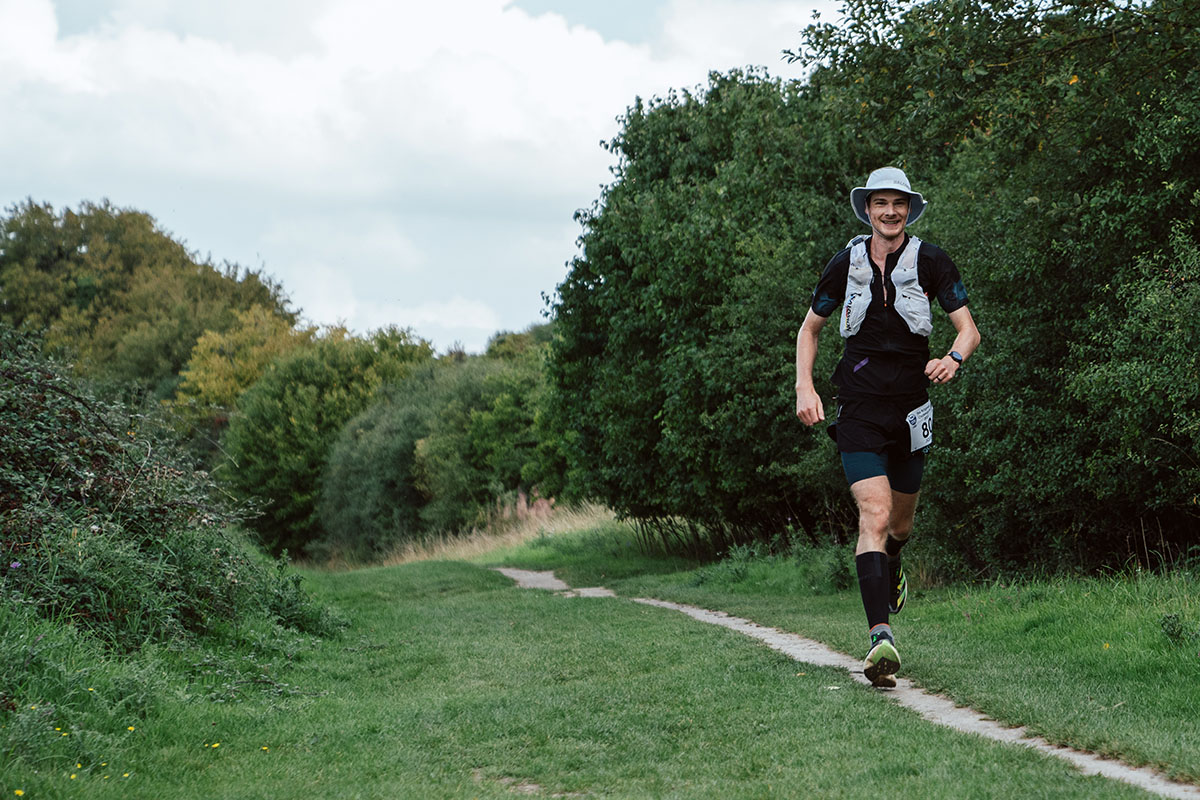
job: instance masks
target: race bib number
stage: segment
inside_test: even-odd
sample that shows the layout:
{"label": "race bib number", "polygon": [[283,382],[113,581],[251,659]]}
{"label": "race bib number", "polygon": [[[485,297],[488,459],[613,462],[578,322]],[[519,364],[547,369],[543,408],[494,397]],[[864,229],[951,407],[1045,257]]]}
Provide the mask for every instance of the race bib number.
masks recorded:
{"label": "race bib number", "polygon": [[928,400],[926,403],[910,412],[906,418],[910,431],[911,451],[915,452],[928,447],[932,444],[933,436],[933,406]]}

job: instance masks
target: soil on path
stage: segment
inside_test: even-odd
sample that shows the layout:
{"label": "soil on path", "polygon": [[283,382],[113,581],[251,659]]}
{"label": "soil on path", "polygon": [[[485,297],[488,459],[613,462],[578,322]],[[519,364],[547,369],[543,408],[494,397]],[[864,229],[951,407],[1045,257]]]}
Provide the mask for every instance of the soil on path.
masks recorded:
{"label": "soil on path", "polygon": [[[1185,800],[1200,800],[1200,787],[1173,781],[1148,768],[1133,767],[1113,760],[1054,744],[1031,734],[1024,727],[1007,727],[971,709],[957,706],[952,700],[917,688],[908,679],[898,678],[895,689],[878,689],[891,699],[915,711],[925,720],[965,733],[973,733],[994,740],[1035,749],[1070,762],[1085,774],[1102,776],[1127,783],[1160,796]],[[633,602],[681,612],[699,621],[721,626],[756,639],[798,661],[808,664],[846,669],[853,680],[870,686],[869,680],[863,675],[861,662],[813,640],[716,611],[649,598],[632,598]],[[599,587],[572,589],[551,572],[539,572],[499,567],[498,571],[513,580],[521,587],[553,590],[565,596],[582,597],[616,597],[612,591]]]}

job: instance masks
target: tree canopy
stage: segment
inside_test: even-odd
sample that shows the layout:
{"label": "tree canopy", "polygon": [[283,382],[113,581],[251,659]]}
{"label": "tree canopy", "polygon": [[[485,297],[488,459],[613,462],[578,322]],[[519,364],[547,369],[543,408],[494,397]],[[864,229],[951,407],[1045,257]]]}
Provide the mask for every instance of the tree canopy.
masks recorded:
{"label": "tree canopy", "polygon": [[234,324],[237,314],[256,306],[290,325],[296,321],[281,287],[260,273],[228,264],[221,268],[199,260],[159,227],[148,213],[83,202],[76,211],[66,207],[60,212],[31,200],[12,207],[0,221],[0,322],[44,333],[47,350],[72,357],[78,371],[89,377],[166,398],[172,394],[197,340],[207,331],[224,331]]}
{"label": "tree canopy", "polygon": [[[813,68],[807,81],[786,84],[739,72],[711,76],[708,86],[633,105],[610,147],[621,157],[614,180],[580,217],[583,245],[557,295],[548,410],[568,461],[564,491],[603,500],[634,519],[715,530],[719,541],[801,532],[813,539],[846,535],[846,493],[828,440],[795,422],[791,393],[795,335],[821,267],[860,227],[849,211],[848,193],[875,166],[900,165],[931,202],[917,233],[947,249],[962,270],[986,344],[957,382],[936,392],[940,432],[920,521],[948,561],[972,570],[1001,570],[1005,564],[1096,564],[1181,550],[1200,515],[1196,497],[1198,353],[1193,271],[1200,216],[1200,77],[1195,70],[1200,8],[1189,2],[1002,2],[850,0],[839,21],[809,26],[793,54]],[[828,376],[838,344],[825,338],[816,377]],[[948,345],[951,329],[943,321],[930,346]]]}

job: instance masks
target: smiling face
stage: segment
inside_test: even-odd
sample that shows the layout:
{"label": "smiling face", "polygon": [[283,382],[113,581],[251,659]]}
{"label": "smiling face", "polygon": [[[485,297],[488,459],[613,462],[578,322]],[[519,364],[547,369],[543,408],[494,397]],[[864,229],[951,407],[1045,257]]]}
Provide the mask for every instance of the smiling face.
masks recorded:
{"label": "smiling face", "polygon": [[884,239],[890,240],[902,237],[909,213],[910,199],[908,194],[892,190],[882,190],[871,193],[867,199],[866,206],[867,215],[874,233]]}

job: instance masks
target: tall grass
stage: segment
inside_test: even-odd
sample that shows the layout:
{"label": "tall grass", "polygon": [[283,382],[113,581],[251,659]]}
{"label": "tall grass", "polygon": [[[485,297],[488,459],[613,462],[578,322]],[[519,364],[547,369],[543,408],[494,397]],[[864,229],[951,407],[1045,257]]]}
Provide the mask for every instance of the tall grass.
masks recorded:
{"label": "tall grass", "polygon": [[534,504],[519,504],[497,510],[485,525],[461,534],[440,534],[405,543],[393,550],[382,562],[382,566],[393,566],[428,560],[475,560],[497,551],[522,545],[542,537],[597,528],[615,522],[613,511],[602,506],[589,504],[574,506],[559,506],[540,501]]}

